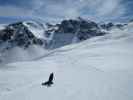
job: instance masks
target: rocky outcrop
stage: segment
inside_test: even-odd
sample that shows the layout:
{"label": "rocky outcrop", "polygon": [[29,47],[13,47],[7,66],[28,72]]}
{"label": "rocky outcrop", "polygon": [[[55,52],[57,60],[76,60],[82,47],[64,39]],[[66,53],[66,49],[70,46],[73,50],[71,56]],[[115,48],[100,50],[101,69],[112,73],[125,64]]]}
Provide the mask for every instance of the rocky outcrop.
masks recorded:
{"label": "rocky outcrop", "polygon": [[104,29],[108,31],[114,28],[121,29],[127,24],[114,24],[110,22],[110,23],[105,24],[101,24],[100,26],[103,30]]}
{"label": "rocky outcrop", "polygon": [[1,30],[0,31],[0,43],[7,43],[8,45],[7,44],[5,48],[11,48],[17,46],[21,47],[26,48],[31,45],[33,44],[38,45],[43,45],[43,40],[40,39],[35,37],[33,33],[22,23],[24,22],[19,22],[11,24],[10,24],[5,27],[5,29]]}
{"label": "rocky outcrop", "polygon": [[65,20],[60,23],[62,24],[59,24],[59,27],[57,31],[56,29],[56,33],[67,33],[76,34],[78,39],[81,40],[85,40],[91,37],[96,36],[100,36],[105,34],[105,33],[101,31],[97,23],[96,23],[92,21],[87,21],[83,19],[79,18],[81,19],[75,20]]}
{"label": "rocky outcrop", "polygon": [[50,43],[50,47],[54,47],[55,48],[70,44],[72,43],[75,38],[76,38],[77,43],[78,42],[88,39],[92,37],[98,36],[102,36],[107,33],[102,31],[98,24],[92,21],[85,20],[81,18],[76,19],[64,20],[60,23],[55,25],[49,24],[47,24],[48,28],[46,32],[45,30],[45,34],[48,38],[49,37],[54,34],[54,35]]}

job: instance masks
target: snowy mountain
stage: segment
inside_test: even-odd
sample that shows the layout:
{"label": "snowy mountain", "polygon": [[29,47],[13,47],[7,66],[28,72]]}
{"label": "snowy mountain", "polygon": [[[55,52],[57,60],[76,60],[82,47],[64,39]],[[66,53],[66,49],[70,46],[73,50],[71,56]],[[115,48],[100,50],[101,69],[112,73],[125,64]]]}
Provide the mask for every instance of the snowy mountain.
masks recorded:
{"label": "snowy mountain", "polygon": [[[17,23],[15,23],[7,25],[4,29],[0,31],[0,42],[3,43],[7,43],[10,45],[5,45],[7,49],[10,48],[15,47],[13,46],[18,46],[26,48],[27,47],[30,45],[36,44],[37,45],[43,45],[43,41],[37,37],[37,36],[33,34],[35,33],[31,31],[31,28],[33,29],[32,27],[30,28],[26,27],[31,23],[26,22],[28,23],[19,22]],[[35,25],[32,23],[33,24],[29,26],[31,26]],[[37,26],[36,29],[37,29],[39,30]]]}
{"label": "snowy mountain", "polygon": [[[133,40],[133,23],[129,23],[123,27],[123,30],[114,28],[108,32],[111,33],[100,37],[95,37],[85,41],[75,44],[73,44],[56,49],[38,58],[31,61],[21,62],[9,63],[5,65],[1,65],[0,76],[0,100],[45,100],[43,99],[50,100],[132,100],[133,96],[132,94],[133,90],[133,60],[132,62],[133,56],[133,44],[132,46]],[[41,86],[41,83],[47,81],[48,77],[51,72],[54,72],[55,77],[54,80],[54,84],[50,87]]]}
{"label": "snowy mountain", "polygon": [[[96,36],[102,36],[108,33],[109,30],[116,28],[122,29],[125,26],[122,24],[115,24],[111,23],[103,24],[102,25],[90,20],[83,19],[79,17],[80,18],[75,19],[63,20],[61,23],[57,24],[54,25],[49,23],[43,24],[39,22],[35,21],[29,21],[19,22],[7,25],[3,30],[3,27],[0,31],[0,43],[5,43],[10,45],[5,45],[8,46],[3,48],[11,48],[17,46],[25,48],[27,48],[31,45],[42,45],[46,48],[49,49],[53,49],[66,45],[79,42]],[[107,31],[102,31],[105,30]]]}
{"label": "snowy mountain", "polygon": [[[78,19],[63,20],[61,23],[53,25],[49,23],[43,24],[39,22],[35,21],[27,21],[14,23],[7,25],[2,26],[0,30],[0,47],[1,59],[7,61],[7,59],[12,60],[10,61],[17,59],[17,62],[20,58],[24,59],[25,58],[21,56],[26,52],[30,52],[28,51],[32,48],[36,49],[34,50],[31,51],[36,51],[37,48],[48,50],[54,49],[70,44],[79,42],[87,39],[92,37],[105,35],[106,33],[102,31],[101,30],[98,25],[98,24],[92,21],[88,21],[80,18]],[[14,58],[14,53],[16,52],[18,53]],[[35,54],[37,53],[33,53],[33,55]],[[27,53],[25,54],[28,55]]]}
{"label": "snowy mountain", "polygon": [[[28,55],[29,55],[29,50],[31,50],[31,54],[33,55],[31,56],[36,55],[37,52],[36,53],[32,52],[33,51],[37,51],[37,47],[38,48],[43,49],[43,48],[45,44],[45,42],[43,38],[42,34],[44,34],[44,30],[42,25],[34,22],[28,21],[24,21],[26,22],[19,22],[7,25],[2,26],[4,27],[1,27],[0,34],[0,49],[1,59],[6,61],[11,60],[11,61],[17,59],[15,60],[20,60],[21,58],[24,59],[25,57],[23,56]],[[26,54],[24,53],[27,52]],[[28,58],[30,58],[29,56]],[[32,47],[32,50],[31,49]],[[42,56],[42,53],[41,54]]]}
{"label": "snowy mountain", "polygon": [[90,38],[93,37],[98,36],[102,36],[106,34],[105,32],[100,29],[102,28],[100,28],[98,23],[91,21],[90,21],[80,18],[76,19],[63,20],[61,23],[54,25],[49,24],[49,29],[45,32],[46,36],[51,36],[52,33],[53,40],[52,38],[50,42],[49,41],[50,45],[49,44],[47,45],[51,48],[56,48],[66,45],[79,42]]}
{"label": "snowy mountain", "polygon": [[[110,23],[104,24],[100,24],[93,21],[84,19],[79,17],[80,18],[74,19],[64,20],[57,24],[45,23],[41,23],[37,21],[27,21],[14,23],[7,25],[1,26],[0,31],[0,51],[1,57],[0,55],[0,60],[9,61],[20,61],[27,60],[27,57],[29,61],[30,60],[40,56],[46,52],[63,46],[68,45],[75,43],[78,43],[85,40],[89,39],[93,37],[93,38],[97,36],[103,36],[110,33],[110,31],[115,30],[113,29],[123,30],[124,27],[128,25],[126,24],[116,24]],[[40,52],[38,52],[38,48],[39,48]],[[35,52],[31,52],[30,51],[33,51]],[[29,52],[30,52],[30,54],[29,56]]]}

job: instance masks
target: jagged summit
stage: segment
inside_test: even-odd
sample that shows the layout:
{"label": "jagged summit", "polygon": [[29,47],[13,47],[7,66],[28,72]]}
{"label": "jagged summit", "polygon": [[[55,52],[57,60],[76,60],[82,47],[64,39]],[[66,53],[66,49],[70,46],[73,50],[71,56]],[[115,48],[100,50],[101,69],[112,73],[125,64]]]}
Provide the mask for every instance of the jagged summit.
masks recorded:
{"label": "jagged summit", "polygon": [[73,43],[73,41],[75,42],[79,42],[90,38],[93,37],[97,36],[101,36],[105,34],[106,34],[106,33],[102,31],[98,24],[96,22],[90,21],[83,19],[80,18],[76,19],[70,19],[61,21],[61,23],[55,25],[49,24],[48,25],[49,28],[45,33],[47,37],[52,35],[53,39],[52,37],[50,44],[50,47],[55,48],[63,46],[69,44]]}
{"label": "jagged summit", "polygon": [[1,28],[0,33],[0,59],[2,62],[19,61],[30,60],[40,56],[44,54],[44,50],[45,42],[43,34],[44,34],[44,29],[42,25],[36,22],[30,21],[23,21],[25,22],[20,22],[12,23],[8,25],[3,25],[5,26]]}
{"label": "jagged summit", "polygon": [[38,45],[43,45],[43,41],[34,35],[33,32],[31,32],[29,28],[24,24],[22,23],[24,22],[19,22],[11,24],[10,24],[6,26],[3,30],[0,30],[0,43],[4,44],[5,43],[9,45],[5,45],[5,47],[6,49],[11,48],[15,46],[24,47],[22,48],[27,48],[28,46],[33,44]]}
{"label": "jagged summit", "polygon": [[[29,47],[31,45],[36,45],[45,46],[45,48],[52,49],[56,48],[73,43],[82,41],[88,39],[92,37],[98,36],[102,36],[108,33],[107,31],[108,31],[114,28],[117,28],[122,29],[124,25],[122,24],[116,24],[110,23],[104,24],[100,24],[93,21],[84,19],[80,17],[76,18],[78,19],[72,19],[62,20],[60,23],[56,24],[47,23],[45,24],[35,21],[28,21],[13,23],[5,26],[5,28],[0,30],[0,44],[4,44],[4,48],[12,48],[16,46],[22,47],[25,48]],[[102,31],[105,30],[107,30],[106,31]]]}

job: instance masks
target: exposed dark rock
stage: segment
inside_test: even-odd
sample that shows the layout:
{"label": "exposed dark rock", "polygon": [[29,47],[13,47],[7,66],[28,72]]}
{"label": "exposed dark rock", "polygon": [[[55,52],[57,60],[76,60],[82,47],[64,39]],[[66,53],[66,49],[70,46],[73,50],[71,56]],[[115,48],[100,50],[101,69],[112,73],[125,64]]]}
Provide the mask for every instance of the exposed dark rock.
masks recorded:
{"label": "exposed dark rock", "polygon": [[60,34],[64,33],[69,34],[76,34],[79,39],[81,40],[85,40],[91,37],[96,36],[100,36],[105,34],[105,32],[102,32],[99,27],[98,24],[92,21],[88,21],[81,19],[77,19],[79,20],[64,20],[60,23],[62,24],[57,25],[60,27],[56,30],[55,31],[56,35],[57,34],[61,33]]}
{"label": "exposed dark rock", "polygon": [[102,24],[101,27],[102,28],[106,30],[110,30],[114,27],[120,29],[122,29],[124,25],[125,24],[118,24],[108,23],[106,24]]}
{"label": "exposed dark rock", "polygon": [[10,24],[5,27],[5,29],[1,30],[0,31],[0,41],[4,42],[8,42],[8,43],[13,46],[11,46],[9,47],[16,46],[17,46],[25,48],[29,47],[31,44],[42,45],[43,45],[43,41],[40,39],[39,39],[36,37],[34,35],[23,23],[24,22],[18,22],[16,23]]}
{"label": "exposed dark rock", "polygon": [[103,36],[101,35],[107,34],[105,32],[101,31],[101,29],[97,23],[92,21],[85,20],[81,18],[79,18],[77,19],[64,20],[59,24],[53,25],[48,23],[46,24],[48,28],[45,32],[45,36],[48,37],[49,37],[54,33],[53,39],[47,44],[48,48],[50,47],[55,48],[56,48],[66,45],[71,44],[74,38],[76,37],[76,38],[78,42],[88,39],[92,37],[99,36]]}

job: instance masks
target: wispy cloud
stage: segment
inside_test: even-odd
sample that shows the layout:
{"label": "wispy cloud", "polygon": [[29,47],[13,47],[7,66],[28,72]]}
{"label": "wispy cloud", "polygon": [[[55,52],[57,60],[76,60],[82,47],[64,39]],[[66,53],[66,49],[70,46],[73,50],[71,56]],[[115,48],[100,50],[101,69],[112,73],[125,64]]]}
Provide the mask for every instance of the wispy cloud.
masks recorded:
{"label": "wispy cloud", "polygon": [[0,6],[0,16],[28,16],[32,15],[32,14],[31,10],[23,8],[12,6]]}
{"label": "wispy cloud", "polygon": [[[96,20],[100,20],[101,21],[106,20],[110,20],[118,18],[124,15],[125,11],[126,8],[125,8],[124,4],[121,3],[121,0],[94,0],[96,1],[88,0],[64,0],[64,4],[63,2],[61,3],[51,3],[47,4],[45,3],[42,5],[41,5],[40,9],[37,9],[36,12],[33,13],[36,14],[36,13],[41,16],[47,16],[55,18],[54,17],[56,16],[64,18],[74,18],[80,16],[86,17],[89,18]],[[44,10],[41,10],[42,9]]]}
{"label": "wispy cloud", "polygon": [[[12,0],[12,3],[11,0],[0,0],[0,16],[29,16],[40,17],[44,19],[46,18],[47,20],[49,17],[49,20],[56,20],[62,18],[74,18],[79,16],[86,17],[91,19],[103,21],[106,20],[112,20],[121,18],[125,15],[126,15],[128,9],[130,9],[125,5],[126,4],[121,2],[124,0],[94,0],[96,1],[88,0],[22,0],[24,1],[16,0]],[[127,0],[125,1],[129,1],[131,0]]]}

